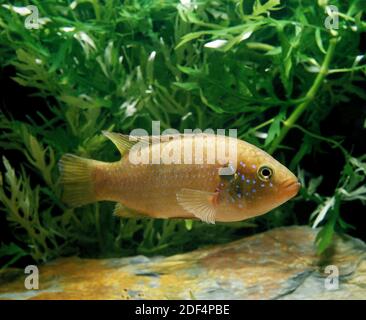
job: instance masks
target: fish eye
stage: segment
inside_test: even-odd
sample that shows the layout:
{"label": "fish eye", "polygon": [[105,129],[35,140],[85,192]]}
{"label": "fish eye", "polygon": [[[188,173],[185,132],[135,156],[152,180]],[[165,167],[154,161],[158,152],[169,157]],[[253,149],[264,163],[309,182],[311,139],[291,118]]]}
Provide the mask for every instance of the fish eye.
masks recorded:
{"label": "fish eye", "polygon": [[272,177],[273,173],[273,169],[267,166],[263,166],[259,168],[258,173],[258,177],[263,181],[267,181]]}

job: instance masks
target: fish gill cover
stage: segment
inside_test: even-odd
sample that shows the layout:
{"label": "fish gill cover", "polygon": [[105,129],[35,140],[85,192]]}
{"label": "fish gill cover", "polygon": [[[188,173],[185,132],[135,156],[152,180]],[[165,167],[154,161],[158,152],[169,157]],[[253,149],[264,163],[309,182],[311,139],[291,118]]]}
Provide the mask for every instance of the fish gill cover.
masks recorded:
{"label": "fish gill cover", "polygon": [[[75,1],[2,1],[0,7],[1,112],[0,117],[1,176],[0,183],[0,261],[2,267],[31,261],[42,262],[61,256],[74,254],[91,257],[167,254],[191,250],[203,245],[225,242],[277,226],[307,224],[321,228],[316,241],[319,254],[331,245],[334,232],[349,233],[365,238],[366,164],[365,137],[366,115],[365,0],[335,1],[224,0],[148,1],[91,0]],[[238,128],[238,137],[259,147],[273,155],[298,175],[303,187],[296,198],[266,215],[249,221],[208,225],[198,221],[121,218],[112,215],[113,207],[110,203],[101,203],[70,210],[62,203],[57,162],[66,153],[106,161],[118,160],[118,153],[102,134],[102,130],[128,133],[135,128],[150,130],[152,120],[160,120],[162,129],[175,128],[182,132],[186,128]]]}

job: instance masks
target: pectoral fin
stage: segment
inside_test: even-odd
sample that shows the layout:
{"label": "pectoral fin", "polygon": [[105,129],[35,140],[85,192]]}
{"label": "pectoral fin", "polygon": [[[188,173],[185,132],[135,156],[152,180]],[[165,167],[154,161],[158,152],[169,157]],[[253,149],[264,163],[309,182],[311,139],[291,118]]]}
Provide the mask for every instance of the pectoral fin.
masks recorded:
{"label": "pectoral fin", "polygon": [[177,194],[177,200],[180,205],[187,211],[193,214],[194,216],[207,223],[215,224],[216,214],[216,210],[218,198],[218,193],[213,193],[204,191],[182,188]]}

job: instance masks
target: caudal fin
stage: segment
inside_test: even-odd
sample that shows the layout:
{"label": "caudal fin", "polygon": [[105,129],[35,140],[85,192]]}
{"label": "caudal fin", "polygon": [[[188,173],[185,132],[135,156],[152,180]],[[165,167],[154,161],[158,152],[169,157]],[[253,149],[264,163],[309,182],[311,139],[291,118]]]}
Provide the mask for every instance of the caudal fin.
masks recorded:
{"label": "caudal fin", "polygon": [[77,207],[97,201],[95,194],[95,185],[93,172],[97,161],[83,158],[70,154],[65,154],[59,162],[59,168],[61,175],[60,181],[63,186],[63,190],[62,201],[66,204],[72,207]]}

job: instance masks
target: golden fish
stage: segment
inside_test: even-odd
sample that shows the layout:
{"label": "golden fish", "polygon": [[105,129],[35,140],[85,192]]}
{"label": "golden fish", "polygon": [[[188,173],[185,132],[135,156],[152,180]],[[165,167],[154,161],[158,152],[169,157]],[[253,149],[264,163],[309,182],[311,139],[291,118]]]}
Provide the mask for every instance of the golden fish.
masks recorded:
{"label": "golden fish", "polygon": [[[238,221],[263,214],[280,205],[296,195],[300,187],[298,180],[288,169],[262,150],[242,140],[218,135],[193,134],[189,135],[178,135],[178,139],[159,136],[155,138],[164,137],[165,141],[154,143],[154,138],[139,138],[132,142],[128,136],[116,133],[103,132],[116,146],[122,155],[121,160],[111,163],[82,158],[71,154],[64,155],[60,161],[61,182],[63,186],[63,201],[73,207],[79,206],[98,201],[116,201],[115,215],[127,217],[142,215],[153,218],[172,218],[199,219],[208,223]],[[136,159],[144,158],[147,162],[137,164]],[[165,161],[175,152],[172,162]],[[187,163],[187,155],[191,157],[192,163]],[[229,169],[229,174],[223,175],[225,169]],[[234,155],[230,152],[233,146],[235,150]],[[215,158],[210,157],[214,154]]]}

